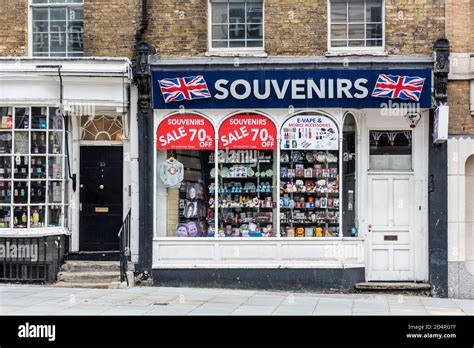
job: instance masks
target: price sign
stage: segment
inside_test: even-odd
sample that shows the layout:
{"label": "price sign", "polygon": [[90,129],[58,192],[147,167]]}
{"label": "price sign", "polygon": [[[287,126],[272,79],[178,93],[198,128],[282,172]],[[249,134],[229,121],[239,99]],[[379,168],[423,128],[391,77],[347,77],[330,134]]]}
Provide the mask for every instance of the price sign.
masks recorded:
{"label": "price sign", "polygon": [[170,149],[197,150],[214,150],[214,129],[210,121],[201,116],[193,115],[185,115],[179,114],[168,117],[162,121],[157,130],[157,147],[159,150]]}
{"label": "price sign", "polygon": [[222,124],[219,131],[219,149],[243,149],[266,150],[272,150],[276,149],[276,139],[277,131],[273,122],[266,117],[259,115],[235,115],[225,120]]}

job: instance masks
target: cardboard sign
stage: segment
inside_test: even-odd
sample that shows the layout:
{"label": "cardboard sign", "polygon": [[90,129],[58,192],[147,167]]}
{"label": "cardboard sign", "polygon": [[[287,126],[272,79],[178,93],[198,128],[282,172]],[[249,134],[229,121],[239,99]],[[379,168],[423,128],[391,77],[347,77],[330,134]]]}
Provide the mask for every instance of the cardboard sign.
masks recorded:
{"label": "cardboard sign", "polygon": [[276,139],[277,132],[274,123],[266,117],[259,115],[235,115],[225,120],[222,124],[219,131],[219,149],[242,149],[265,150],[276,150]]}
{"label": "cardboard sign", "polygon": [[171,149],[194,150],[214,150],[214,140],[215,134],[214,129],[210,121],[201,116],[176,114],[166,118],[160,124],[157,131],[157,148],[160,150]]}
{"label": "cardboard sign", "polygon": [[338,150],[339,142],[338,129],[335,123],[328,117],[316,115],[299,115],[289,118],[284,124],[281,131],[281,148],[285,150]]}

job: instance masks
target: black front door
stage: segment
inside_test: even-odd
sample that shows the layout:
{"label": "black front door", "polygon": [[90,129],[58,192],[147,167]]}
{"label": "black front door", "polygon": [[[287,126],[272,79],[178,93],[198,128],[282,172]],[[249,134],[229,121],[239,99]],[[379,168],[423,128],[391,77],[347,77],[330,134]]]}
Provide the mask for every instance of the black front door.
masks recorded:
{"label": "black front door", "polygon": [[89,251],[96,251],[119,250],[118,233],[122,223],[123,211],[123,163],[122,146],[82,146],[80,156],[80,238],[80,250]]}

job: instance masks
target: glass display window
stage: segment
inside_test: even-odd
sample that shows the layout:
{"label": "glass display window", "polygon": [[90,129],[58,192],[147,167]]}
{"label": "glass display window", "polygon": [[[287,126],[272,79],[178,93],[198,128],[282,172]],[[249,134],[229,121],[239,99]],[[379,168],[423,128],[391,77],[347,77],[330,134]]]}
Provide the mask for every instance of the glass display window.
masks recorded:
{"label": "glass display window", "polygon": [[340,233],[339,219],[340,211],[339,178],[339,135],[337,126],[330,118],[319,115],[298,115],[287,120],[281,129],[280,172],[279,184],[280,194],[280,237],[338,237]]}
{"label": "glass display window", "polygon": [[273,121],[263,115],[247,114],[238,114],[225,119],[219,129],[219,149],[217,161],[210,159],[211,163],[217,163],[217,170],[213,170],[213,176],[217,176],[218,232],[219,237],[275,237],[276,217],[277,213],[276,206],[277,193],[275,176],[276,170],[276,146],[277,132]]}
{"label": "glass display window", "polygon": [[157,179],[166,199],[166,204],[157,204],[157,209],[161,212],[167,212],[163,217],[166,221],[166,237],[203,237],[212,236],[215,222],[214,215],[214,193],[209,190],[214,179],[211,175],[211,165],[209,161],[214,152],[214,129],[209,120],[197,115],[190,115],[181,114],[170,116],[161,122],[157,130]]}
{"label": "glass display window", "polygon": [[65,134],[62,116],[57,112],[58,108],[41,106],[25,107],[0,107],[0,229],[11,228],[40,228],[62,226],[65,222],[64,214],[65,208],[64,151],[63,147]]}

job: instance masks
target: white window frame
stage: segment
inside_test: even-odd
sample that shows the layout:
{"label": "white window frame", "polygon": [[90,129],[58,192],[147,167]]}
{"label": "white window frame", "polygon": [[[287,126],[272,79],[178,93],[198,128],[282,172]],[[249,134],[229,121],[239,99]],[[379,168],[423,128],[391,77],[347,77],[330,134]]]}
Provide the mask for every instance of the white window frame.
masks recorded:
{"label": "white window frame", "polygon": [[[266,56],[265,49],[265,0],[262,0],[262,47],[245,47],[213,48],[212,45],[212,4],[213,0],[208,0],[208,50],[207,55],[237,56],[241,55],[242,56],[250,55],[251,56]],[[244,0],[241,1],[244,2]]]}
{"label": "white window frame", "polygon": [[[11,132],[12,138],[11,140],[12,146],[9,153],[2,154],[1,156],[6,158],[10,157],[11,161],[11,177],[8,179],[0,178],[0,182],[11,182],[11,191],[10,203],[4,202],[0,204],[1,207],[10,207],[10,222],[9,226],[0,228],[0,235],[6,231],[14,231],[21,234],[24,231],[40,231],[49,230],[66,229],[69,223],[68,221],[69,205],[66,201],[67,195],[66,186],[68,182],[66,175],[66,140],[65,119],[62,120],[62,128],[50,128],[50,110],[58,106],[38,104],[28,106],[20,104],[8,106],[4,106],[12,109],[12,129],[1,129],[1,131],[7,132]],[[31,132],[46,133],[45,152],[36,154],[31,151]],[[42,129],[32,128],[32,108],[46,108],[47,113],[46,122],[46,128]],[[31,178],[31,157],[45,157],[45,178]],[[26,157],[28,160],[28,178],[23,178],[15,177],[14,169],[15,165],[14,160],[16,156]],[[45,198],[44,202],[35,203],[31,201],[31,190],[33,182],[45,182]],[[15,182],[19,182],[26,183],[28,188],[27,203],[15,203],[14,192]],[[15,138],[16,132],[28,133],[28,153],[15,153]],[[27,227],[18,228],[14,226],[14,211],[15,207],[22,207],[27,209]],[[26,108],[29,116],[28,121],[29,125],[28,129],[18,128],[15,127],[15,115],[18,108]],[[31,207],[40,206],[44,208],[44,226],[31,226]],[[61,202],[50,202],[49,188],[48,183],[53,183],[56,182],[61,182]],[[50,227],[48,213],[51,206],[60,206],[61,210],[61,224]],[[50,148],[49,137],[50,133],[60,133],[61,151],[58,155],[50,152]],[[50,158],[60,158],[61,168],[61,174],[59,178],[50,175]]]}
{"label": "white window frame", "polygon": [[[84,4],[85,0],[81,3],[47,3],[43,4],[39,3],[35,4],[34,5],[33,0],[28,0],[28,43],[27,47],[28,49],[27,56],[34,58],[56,58],[58,59],[70,57],[67,53],[68,42],[68,38],[67,23],[66,26],[66,54],[63,56],[51,56],[49,51],[48,55],[40,56],[35,56],[33,52],[33,8],[49,8],[72,7],[80,7],[84,8]],[[73,56],[73,58],[79,58],[85,55],[84,48],[82,56]]]}
{"label": "white window frame", "polygon": [[[327,50],[330,55],[331,53],[338,54],[338,53],[345,54],[349,53],[362,54],[381,54],[385,53],[385,48],[386,42],[385,38],[386,32],[385,9],[386,1],[382,0],[382,46],[378,47],[371,46],[357,47],[331,47],[332,37],[331,26],[332,22],[331,13],[331,4],[332,0],[327,0],[327,39]],[[366,23],[366,13],[364,10],[364,26]],[[366,35],[366,33],[363,34]]]}

